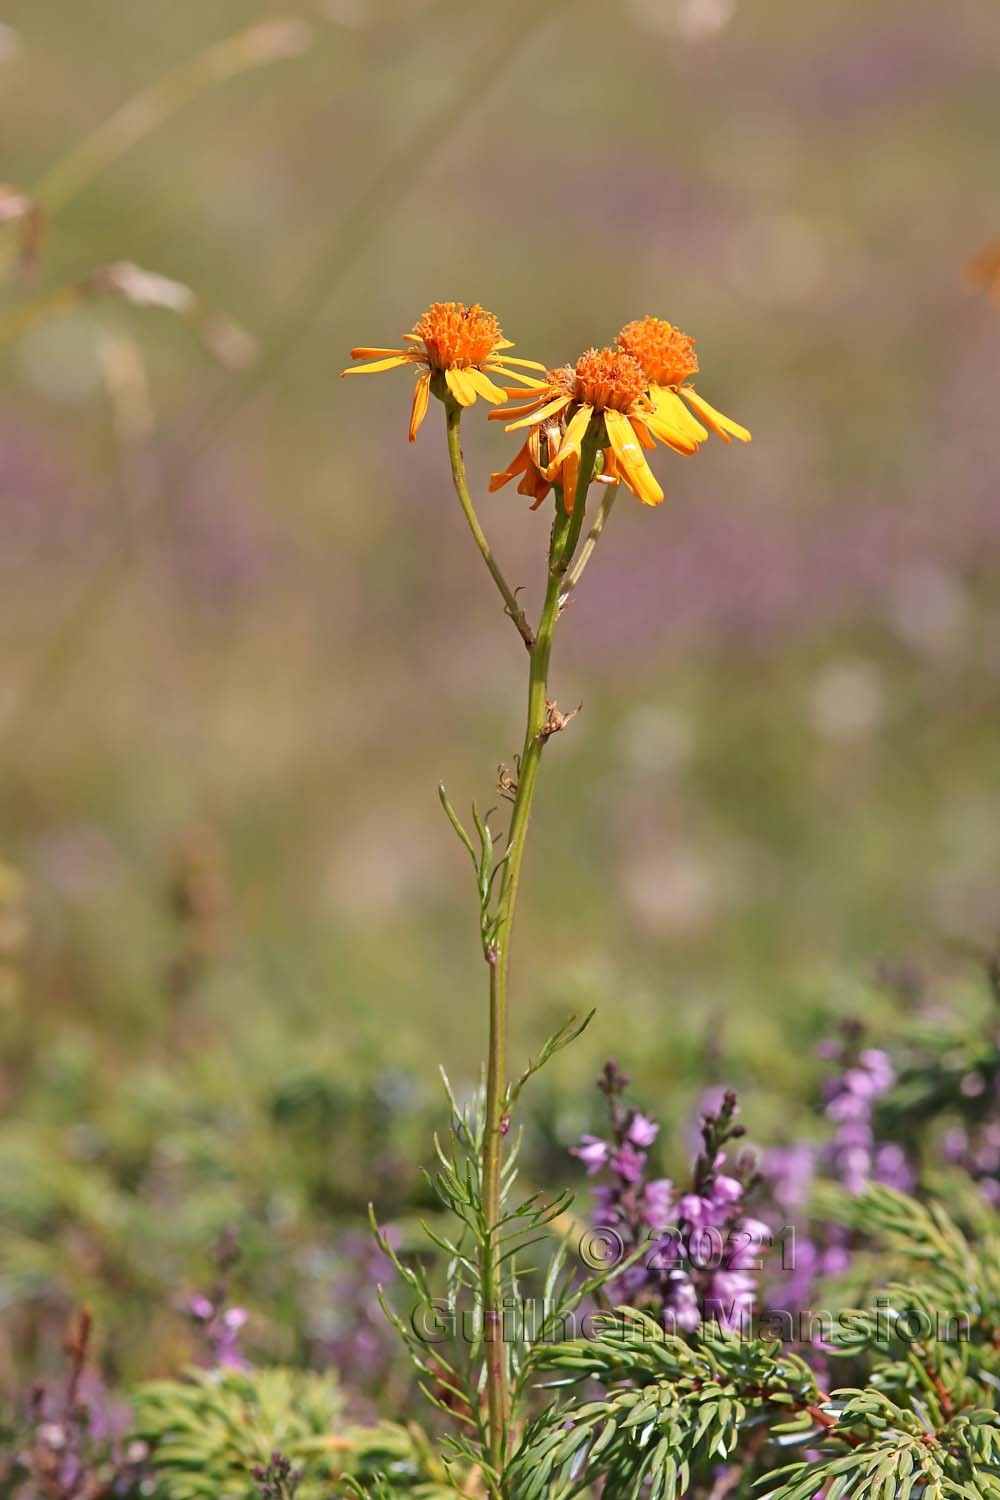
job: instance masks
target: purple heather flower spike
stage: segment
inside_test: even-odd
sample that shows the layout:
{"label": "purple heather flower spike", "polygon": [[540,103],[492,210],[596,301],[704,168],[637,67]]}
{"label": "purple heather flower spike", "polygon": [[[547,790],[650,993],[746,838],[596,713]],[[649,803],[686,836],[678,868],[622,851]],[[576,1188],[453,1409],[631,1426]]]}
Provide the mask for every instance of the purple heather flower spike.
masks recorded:
{"label": "purple heather flower spike", "polygon": [[641,1148],[647,1148],[654,1142],[659,1132],[659,1126],[651,1118],[636,1111],[631,1120],[627,1132],[629,1141],[635,1146]]}
{"label": "purple heather flower spike", "polygon": [[826,1275],[835,1275],[843,1273],[848,1267],[850,1263],[850,1256],[848,1250],[841,1246],[832,1246],[823,1252],[820,1258],[820,1265],[822,1273]]}
{"label": "purple heather flower spike", "polygon": [[895,1081],[895,1071],[887,1054],[882,1049],[866,1049],[861,1052],[859,1060],[860,1064],[875,1080],[877,1092],[881,1094],[887,1092],[892,1086]]}
{"label": "purple heather flower spike", "polygon": [[688,1276],[682,1271],[675,1271],[669,1274],[662,1318],[666,1331],[694,1332],[700,1325],[701,1318],[696,1289]]}
{"label": "purple heather flower spike", "polygon": [[861,1067],[847,1069],[842,1078],[842,1086],[850,1093],[865,1099],[872,1098],[881,1091],[877,1077],[866,1069]]}
{"label": "purple heather flower spike", "polygon": [[[892,1088],[896,1075],[887,1054],[880,1049],[868,1048],[861,1051],[855,1064],[847,1067],[839,1077],[831,1079],[825,1089],[827,1117],[838,1126],[833,1141],[822,1155],[831,1163],[844,1186],[852,1193],[859,1193],[874,1179],[901,1187],[912,1184],[912,1171],[903,1149],[890,1143],[876,1144],[872,1124],[874,1102]],[[837,1055],[843,1057],[845,1050],[842,1046]]]}
{"label": "purple heather flower spike", "polygon": [[741,1218],[738,1227],[739,1233],[735,1239],[735,1247],[726,1257],[727,1270],[744,1272],[759,1268],[763,1253],[762,1247],[770,1242],[770,1230],[763,1222],[751,1217]]}
{"label": "purple heather flower spike", "polygon": [[870,1109],[870,1098],[848,1090],[838,1092],[828,1103],[826,1111],[829,1118],[835,1122],[858,1121],[867,1119]]}
{"label": "purple heather flower spike", "polygon": [[645,1153],[638,1151],[626,1140],[611,1157],[610,1162],[612,1170],[626,1182],[634,1184],[641,1181],[646,1158]]}
{"label": "purple heather flower spike", "polygon": [[878,1147],[875,1156],[874,1176],[878,1182],[904,1192],[911,1192],[915,1185],[915,1173],[903,1149],[897,1142],[887,1142]]}
{"label": "purple heather flower spike", "polygon": [[592,1189],[594,1204],[594,1223],[596,1227],[614,1227],[618,1218],[615,1189],[606,1185],[599,1185]]}
{"label": "purple heather flower spike", "polygon": [[712,1190],[712,1199],[715,1204],[731,1204],[736,1202],[742,1197],[743,1189],[741,1183],[736,1179],[726,1175],[720,1175],[715,1178]]}
{"label": "purple heather flower spike", "polygon": [[815,1171],[816,1149],[810,1144],[773,1147],[765,1154],[763,1162],[763,1174],[770,1184],[772,1194],[779,1205],[787,1211],[803,1207],[807,1200]]}
{"label": "purple heather flower spike", "polygon": [[704,1200],[696,1194],[691,1193],[683,1195],[677,1206],[678,1218],[693,1225],[700,1225],[704,1219],[706,1205]]}
{"label": "purple heather flower spike", "polygon": [[[735,1165],[728,1163],[725,1144],[743,1134],[742,1127],[734,1124],[736,1098],[729,1090],[718,1090],[717,1110],[702,1115],[690,1188],[679,1194],[669,1179],[646,1180],[647,1149],[658,1136],[658,1126],[651,1116],[628,1106],[622,1096],[625,1083],[610,1065],[601,1076],[600,1087],[609,1099],[610,1141],[587,1135],[573,1151],[592,1175],[606,1168],[610,1179],[595,1189],[594,1224],[614,1229],[628,1253],[644,1246],[643,1259],[615,1278],[608,1291],[611,1298],[658,1310],[665,1329],[687,1334],[698,1329],[705,1315],[728,1326],[741,1326],[754,1303],[761,1250],[769,1232],[757,1220],[744,1220],[741,1209],[751,1164],[740,1159]],[[716,1256],[711,1265],[702,1264],[686,1241],[700,1236],[707,1242],[697,1248]],[[718,1241],[724,1248],[720,1259],[712,1248]]]}
{"label": "purple heather flower spike", "polygon": [[653,1231],[661,1232],[670,1224],[673,1199],[673,1183],[667,1179],[656,1179],[646,1183],[643,1201],[642,1215],[645,1222]]}
{"label": "purple heather flower spike", "polygon": [[579,1158],[583,1163],[589,1176],[595,1175],[607,1165],[610,1155],[611,1148],[607,1142],[591,1135],[586,1135],[582,1137],[580,1146],[571,1149],[571,1153]]}

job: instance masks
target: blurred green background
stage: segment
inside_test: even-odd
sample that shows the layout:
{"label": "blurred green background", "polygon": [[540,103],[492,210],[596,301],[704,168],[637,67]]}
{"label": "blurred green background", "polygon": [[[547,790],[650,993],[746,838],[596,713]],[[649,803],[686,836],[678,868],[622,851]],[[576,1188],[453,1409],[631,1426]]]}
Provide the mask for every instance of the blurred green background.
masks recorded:
{"label": "blurred green background", "polygon": [[[498,6],[383,0],[155,6],[108,0],[59,6],[9,0],[0,25],[0,176],[52,210],[32,284],[16,273],[17,224],[6,227],[0,427],[0,793],[3,815],[0,1187],[0,1380],[54,1345],[63,1311],[82,1295],[98,1303],[108,1358],[129,1370],[163,1369],[186,1337],[173,1290],[209,1276],[212,1240],[236,1223],[258,1343],[284,1357],[321,1337],[333,1234],[375,1195],[388,1214],[411,1204],[439,1060],[467,1087],[484,1045],[483,985],[468,867],[437,806],[442,778],[456,806],[494,803],[496,769],[520,744],[525,661],[472,548],[449,484],[439,410],[407,446],[408,373],[339,382],[351,344],[395,344],[431,299],[482,300],[523,355],[558,365],[649,311],[697,336],[703,394],[754,431],[753,446],[655,458],[668,501],[652,512],[624,496],[558,638],[554,680],[561,704],[585,709],[547,753],[516,944],[513,1046],[521,1057],[572,1009],[599,1007],[592,1029],[535,1092],[536,1169],[553,1171],[591,1108],[584,1087],[613,1050],[659,1114],[680,1122],[706,1083],[740,1083],[756,1140],[785,1133],[813,1084],[812,1043],[848,1008],[866,1011],[877,1033],[906,1026],[906,1008],[865,985],[992,941],[1000,912],[998,313],[962,280],[967,260],[1000,229],[994,143],[1000,12],[977,3],[804,6],[785,0],[583,0]],[[25,326],[24,308],[123,260],[194,289],[189,316],[89,293]],[[510,577],[536,605],[548,523],[508,489],[483,501],[482,516]],[[467,420],[466,452],[480,492],[514,444],[478,407]]]}

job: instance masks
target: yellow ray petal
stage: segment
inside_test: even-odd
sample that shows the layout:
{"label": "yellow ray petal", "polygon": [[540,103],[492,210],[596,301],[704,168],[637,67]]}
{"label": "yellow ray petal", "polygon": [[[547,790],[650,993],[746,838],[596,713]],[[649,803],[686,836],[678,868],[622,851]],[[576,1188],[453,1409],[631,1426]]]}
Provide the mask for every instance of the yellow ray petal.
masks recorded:
{"label": "yellow ray petal", "polygon": [[642,417],[631,414],[629,420],[634,432],[639,441],[641,447],[649,451],[654,450],[656,445],[647,424],[649,413],[644,413]]}
{"label": "yellow ray petal", "polygon": [[[661,442],[675,451],[688,457],[698,451],[699,444],[698,440],[682,432],[659,414],[654,413],[646,418],[646,423],[651,433]],[[706,440],[708,435],[706,430]]]}
{"label": "yellow ray petal", "polygon": [[528,388],[534,388],[539,383],[535,377],[524,374],[517,370],[509,369],[506,364],[490,360],[485,362],[482,368],[487,371],[501,375],[507,379],[516,381]]}
{"label": "yellow ray petal", "polygon": [[505,391],[493,383],[480,369],[470,368],[463,371],[477,393],[486,400],[496,405],[504,404],[507,400],[507,395]]}
{"label": "yellow ray petal", "polygon": [[505,485],[516,476],[531,468],[531,459],[528,442],[525,442],[509,466],[507,470],[491,474],[488,488],[490,493],[494,493]]}
{"label": "yellow ray petal", "polygon": [[409,442],[414,441],[428,409],[429,397],[430,371],[417,378],[414,390],[409,429]]}
{"label": "yellow ray petal", "polygon": [[512,365],[537,370],[545,370],[546,366],[536,361],[513,357],[503,354],[498,357],[497,362],[506,365]]}
{"label": "yellow ray petal", "polygon": [[551,488],[551,484],[542,478],[537,471],[529,470],[522,479],[517,488],[517,493],[532,497],[532,503],[528,508],[533,511],[537,510],[545,500]]}
{"label": "yellow ray petal", "polygon": [[666,387],[655,386],[650,389],[655,415],[658,420],[660,429],[650,420],[649,425],[660,440],[685,453],[693,452],[700,443],[707,441],[709,433],[685,405],[674,390]]}
{"label": "yellow ray petal", "polygon": [[617,463],[625,482],[641,502],[648,505],[657,505],[664,499],[663,491],[649,468],[635,433],[627,417],[621,412],[609,410],[605,414],[606,427]]}
{"label": "yellow ray petal", "polygon": [[464,407],[471,406],[475,402],[477,393],[474,385],[468,378],[470,372],[454,368],[450,368],[445,371],[445,379],[449,389],[457,402]]}
{"label": "yellow ray petal", "polygon": [[412,355],[397,355],[391,358],[382,359],[370,364],[349,368],[341,372],[342,376],[359,373],[375,373],[413,362]]}
{"label": "yellow ray petal", "polygon": [[523,376],[514,371],[501,370],[488,360],[482,367],[486,370],[492,371],[496,370],[510,378],[518,381],[521,385],[508,388],[508,395],[526,398],[533,394],[543,395],[557,389],[549,380],[539,380],[534,377]]}
{"label": "yellow ray petal", "polygon": [[593,406],[583,404],[570,421],[553,463],[556,467],[561,466],[571,454],[579,455],[583,438],[593,414]]}
{"label": "yellow ray petal", "polygon": [[713,407],[690,386],[682,386],[680,392],[702,420],[710,429],[728,443],[730,434],[743,442],[751,442],[751,434],[747,429],[736,423]]}
{"label": "yellow ray petal", "polygon": [[565,394],[536,409],[533,414],[511,423],[504,428],[508,432],[520,427],[533,425],[565,409],[570,403],[571,397]]}
{"label": "yellow ray petal", "polygon": [[[515,404],[506,406],[503,410],[494,410],[488,414],[488,420],[508,422],[512,417],[516,418],[534,413],[538,410],[538,401],[533,401],[524,405]],[[521,397],[525,393],[517,392],[516,396]],[[508,398],[512,395],[511,391],[507,393]]]}
{"label": "yellow ray petal", "polygon": [[580,472],[580,463],[578,453],[574,453],[567,456],[561,467],[560,479],[563,489],[563,503],[568,514],[572,514],[575,504]]}
{"label": "yellow ray petal", "polygon": [[351,349],[351,359],[370,359],[396,355],[412,357],[412,351],[404,350],[397,348],[357,346]]}
{"label": "yellow ray petal", "polygon": [[529,433],[524,446],[531,460],[517,488],[519,493],[532,497],[531,509],[536,510],[542,503],[551,489],[551,482],[545,478],[542,472],[541,442],[542,428],[536,425]]}

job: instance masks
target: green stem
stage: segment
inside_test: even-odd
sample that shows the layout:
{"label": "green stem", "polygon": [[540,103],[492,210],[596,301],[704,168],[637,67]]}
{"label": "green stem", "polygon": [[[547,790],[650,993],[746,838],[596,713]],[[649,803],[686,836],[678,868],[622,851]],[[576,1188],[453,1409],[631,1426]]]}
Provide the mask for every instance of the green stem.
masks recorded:
{"label": "green stem", "polygon": [[489,958],[489,1034],[486,1105],[483,1144],[483,1175],[482,1196],[485,1231],[481,1249],[481,1268],[484,1340],[487,1382],[488,1450],[489,1462],[497,1475],[501,1473],[510,1408],[507,1361],[502,1322],[502,1274],[498,1227],[501,1211],[501,1174],[507,1039],[506,1013],[501,1010],[496,951]]}
{"label": "green stem", "polygon": [[72,310],[84,300],[79,286],[68,285],[60,287],[38,298],[32,303],[15,308],[10,314],[0,320],[0,344],[5,344],[21,336],[37,323],[56,314]]}
{"label": "green stem", "polygon": [[537,634],[531,647],[526,729],[508,839],[508,853],[499,900],[496,949],[491,959],[489,1052],[483,1151],[483,1208],[487,1231],[483,1262],[484,1325],[488,1342],[487,1387],[491,1465],[499,1472],[502,1467],[510,1413],[506,1351],[502,1339],[502,1282],[498,1228],[501,1215],[501,1178],[503,1139],[508,1125],[506,1072],[510,938],[516,907],[523,858],[540,763],[547,735],[548,679],[552,642],[564,582],[579,540],[598,443],[598,431],[593,423],[582,443],[579,476],[572,513],[568,513],[557,490],[557,511],[550,543],[547,588]]}
{"label": "green stem", "polygon": [[476,544],[505,603],[506,613],[511,617],[529,652],[534,648],[534,637],[524,612],[518,604],[516,596],[507,583],[478,520],[467,484],[460,435],[462,407],[449,396],[445,400],[446,410],[448,450],[454,486]]}

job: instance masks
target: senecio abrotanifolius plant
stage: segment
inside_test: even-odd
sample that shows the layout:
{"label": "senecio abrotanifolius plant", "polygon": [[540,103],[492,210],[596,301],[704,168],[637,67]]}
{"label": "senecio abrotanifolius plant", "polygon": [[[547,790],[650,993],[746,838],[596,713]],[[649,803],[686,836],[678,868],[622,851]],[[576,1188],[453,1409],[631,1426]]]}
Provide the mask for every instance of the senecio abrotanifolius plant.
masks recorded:
{"label": "senecio abrotanifolius plant", "polygon": [[[497,319],[478,304],[434,303],[404,337],[404,348],[355,347],[352,358],[368,362],[343,373],[373,373],[408,365],[417,370],[408,437],[415,440],[433,395],[443,404],[452,480],[472,534],[528,654],[528,700],[523,745],[513,771],[500,770],[501,790],[513,807],[502,853],[488,824],[473,810],[474,838],[440,790],[444,807],[475,868],[479,897],[481,944],[489,975],[489,1038],[483,1110],[456,1123],[452,1154],[444,1156],[442,1186],[446,1203],[466,1225],[474,1251],[447,1244],[471,1291],[480,1325],[472,1341],[481,1363],[485,1402],[466,1379],[451,1395],[461,1401],[471,1434],[494,1485],[500,1485],[516,1428],[512,1404],[518,1391],[518,1362],[502,1328],[505,1299],[513,1296],[518,1244],[558,1218],[566,1205],[538,1200],[511,1207],[503,1150],[523,1078],[513,1085],[508,1077],[507,1054],[511,941],[522,866],[544,746],[570,720],[550,694],[549,671],[555,628],[601,534],[620,483],[649,507],[665,498],[644,454],[660,444],[689,456],[714,432],[748,441],[751,434],[711,407],[688,382],[698,369],[691,339],[666,322],[649,317],[624,326],[613,346],[587,349],[574,364],[555,369],[512,356]],[[492,413],[525,438],[509,469],[491,476],[492,491],[519,476],[518,489],[538,508],[553,496],[544,602],[537,625],[530,624],[483,531],[468,485],[460,436],[462,415],[481,398],[498,409]],[[585,541],[588,499],[595,483],[605,491]],[[549,1057],[581,1028],[570,1022],[544,1049]],[[476,1162],[474,1174],[460,1164],[459,1156]],[[448,1368],[449,1381],[461,1379],[459,1370]]]}
{"label": "senecio abrotanifolius plant", "polygon": [[[741,1133],[732,1095],[702,1121],[703,1148],[688,1192],[645,1174],[656,1125],[621,1099],[625,1080],[610,1066],[601,1080],[611,1113],[609,1140],[588,1136],[576,1151],[590,1174],[611,1174],[597,1190],[596,1226],[616,1252],[582,1264],[580,1230],[566,1195],[515,1196],[516,1108],[525,1082],[588,1023],[572,1017],[517,1074],[507,1065],[512,935],[532,808],[545,747],[570,721],[549,687],[553,638],[607,523],[621,485],[648,507],[665,498],[646,456],[659,446],[692,457],[711,436],[748,442],[751,435],[696,391],[694,341],[667,321],[648,316],[626,324],[612,343],[553,370],[513,356],[496,318],[478,305],[438,302],[425,312],[398,348],[354,348],[351,375],[412,366],[415,376],[408,438],[415,440],[434,397],[443,405],[451,477],[472,536],[529,659],[523,746],[512,768],[501,767],[498,790],[512,809],[502,836],[474,806],[468,828],[440,788],[440,801],[475,870],[481,947],[488,975],[488,1049],[482,1092],[464,1108],[450,1090],[451,1133],[437,1144],[435,1190],[452,1228],[427,1227],[445,1282],[432,1285],[427,1259],[402,1257],[381,1237],[412,1300],[409,1314],[387,1309],[409,1349],[425,1393],[442,1415],[443,1462],[457,1491],[523,1500],[601,1493],[607,1500],[763,1494],[786,1500],[856,1496],[1000,1496],[1000,1444],[993,1398],[1000,1381],[1000,1276],[990,1238],[975,1244],[946,1213],[862,1172],[859,1142],[868,1150],[869,1068],[846,1091],[841,1130],[856,1170],[826,1185],[844,1244],[882,1246],[896,1280],[876,1293],[861,1280],[862,1305],[826,1315],[819,1329],[790,1328],[768,1308],[754,1320],[754,1243],[768,1231],[745,1211],[755,1179],[750,1167],[728,1163],[725,1146]],[[508,467],[490,478],[491,493],[514,481],[533,509],[550,508],[544,599],[537,623],[528,619],[486,536],[468,483],[460,435],[463,414],[481,399],[521,442]],[[718,1262],[695,1262],[692,1239],[721,1243]],[[357,1484],[391,1491],[397,1481],[387,1472]],[[533,1245],[544,1270],[528,1270],[524,1252]],[[712,1314],[705,1293],[715,1287],[722,1315]]]}

